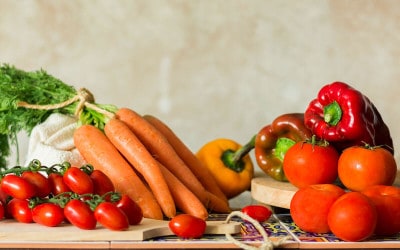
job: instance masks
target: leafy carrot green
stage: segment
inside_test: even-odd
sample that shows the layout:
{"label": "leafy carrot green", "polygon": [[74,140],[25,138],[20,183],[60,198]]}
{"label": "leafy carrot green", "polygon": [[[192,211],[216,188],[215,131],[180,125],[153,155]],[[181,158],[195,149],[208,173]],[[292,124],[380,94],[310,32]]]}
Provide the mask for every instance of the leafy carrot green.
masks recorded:
{"label": "leafy carrot green", "polygon": [[[34,127],[40,123],[44,122],[52,113],[60,113],[74,115],[78,117],[80,123],[93,125],[102,130],[110,115],[116,112],[117,107],[113,105],[101,104],[95,103],[92,95],[87,91],[78,90],[47,73],[46,71],[40,70],[28,72],[7,64],[2,64],[0,67],[0,168],[6,167],[7,162],[7,158],[11,153],[11,145],[15,145],[18,151],[17,136],[19,132],[24,131],[29,135]],[[92,105],[87,105],[81,106],[81,100]],[[81,98],[90,98],[86,101]]]}

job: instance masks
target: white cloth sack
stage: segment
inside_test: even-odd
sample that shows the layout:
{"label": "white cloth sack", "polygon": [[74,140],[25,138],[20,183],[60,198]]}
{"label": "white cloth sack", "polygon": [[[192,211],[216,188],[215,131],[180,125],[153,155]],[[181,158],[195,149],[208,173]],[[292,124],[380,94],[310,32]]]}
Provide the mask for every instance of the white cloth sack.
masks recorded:
{"label": "white cloth sack", "polygon": [[69,162],[73,165],[80,166],[86,163],[74,144],[73,134],[77,126],[77,119],[71,116],[58,113],[53,113],[42,123],[37,125],[32,131],[30,136],[26,161],[27,166],[34,158],[40,161],[42,165],[50,167],[51,165],[58,164],[65,162]]}

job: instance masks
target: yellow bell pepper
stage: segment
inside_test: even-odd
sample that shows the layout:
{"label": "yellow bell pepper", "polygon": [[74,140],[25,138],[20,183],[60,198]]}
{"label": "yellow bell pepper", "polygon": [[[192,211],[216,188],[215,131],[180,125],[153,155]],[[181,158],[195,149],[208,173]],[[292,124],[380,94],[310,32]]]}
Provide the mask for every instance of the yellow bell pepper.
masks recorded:
{"label": "yellow bell pepper", "polygon": [[249,189],[251,185],[251,181],[254,175],[254,169],[252,161],[248,153],[250,150],[254,148],[254,142],[255,138],[253,137],[251,141],[244,146],[243,146],[232,140],[223,138],[214,140],[207,143],[198,151],[196,155],[199,159],[206,166],[216,179],[217,183],[228,198],[232,198]]}

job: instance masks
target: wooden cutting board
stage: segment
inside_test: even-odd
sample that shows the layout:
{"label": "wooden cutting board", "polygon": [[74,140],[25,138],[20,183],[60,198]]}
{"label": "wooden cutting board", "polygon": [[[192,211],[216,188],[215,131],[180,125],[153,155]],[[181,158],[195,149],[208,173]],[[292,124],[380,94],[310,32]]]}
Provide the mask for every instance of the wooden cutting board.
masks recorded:
{"label": "wooden cutting board", "polygon": [[[168,227],[168,221],[156,220],[144,218],[140,225],[131,226],[127,231],[113,231],[99,226],[93,230],[82,230],[70,224],[63,224],[57,227],[48,227],[33,223],[30,224],[20,223],[13,220],[4,220],[0,221],[0,242],[9,241],[27,242],[38,241],[72,241],[76,242],[83,241],[116,241],[120,240],[127,241],[140,241],[160,236],[174,235],[173,234]],[[241,223],[237,222],[232,222],[226,223],[223,221],[207,221],[207,225],[205,234],[223,234],[227,233],[232,234],[239,233],[241,229]]]}
{"label": "wooden cutting board", "polygon": [[[287,182],[283,182],[277,181],[270,177],[266,175],[261,177],[253,178],[251,186],[251,194],[252,198],[262,203],[273,206],[288,209],[290,208],[290,202],[294,194],[298,189],[298,188]],[[394,185],[400,186],[400,171],[398,171],[396,179]]]}

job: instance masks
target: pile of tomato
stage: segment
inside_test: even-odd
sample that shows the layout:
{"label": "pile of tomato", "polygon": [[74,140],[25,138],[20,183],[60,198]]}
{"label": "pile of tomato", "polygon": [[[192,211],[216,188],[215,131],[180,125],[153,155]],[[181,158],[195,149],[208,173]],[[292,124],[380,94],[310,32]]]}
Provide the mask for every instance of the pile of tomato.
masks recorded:
{"label": "pile of tomato", "polygon": [[90,165],[84,165],[80,167],[72,166],[67,162],[60,164],[56,164],[50,167],[42,166],[38,160],[33,160],[27,168],[18,166],[1,171],[0,196],[0,219],[9,218],[22,223],[36,223],[51,227],[57,226],[63,223],[69,223],[79,228],[87,230],[95,229],[98,223],[102,226],[111,230],[126,230],[131,225],[136,225],[140,223],[143,217],[142,209],[127,195],[116,192],[110,179],[103,172],[96,170]]}
{"label": "pile of tomato", "polygon": [[345,149],[340,153],[328,143],[323,144],[306,142],[298,142],[286,152],[283,163],[283,169],[288,180],[298,188],[291,201],[290,212],[294,222],[304,231],[316,233],[323,233],[332,232],[339,238],[346,241],[361,241],[369,238],[374,235],[383,236],[391,236],[400,232],[400,188],[393,185],[397,174],[397,166],[393,154],[383,147],[359,146],[353,146]]}

